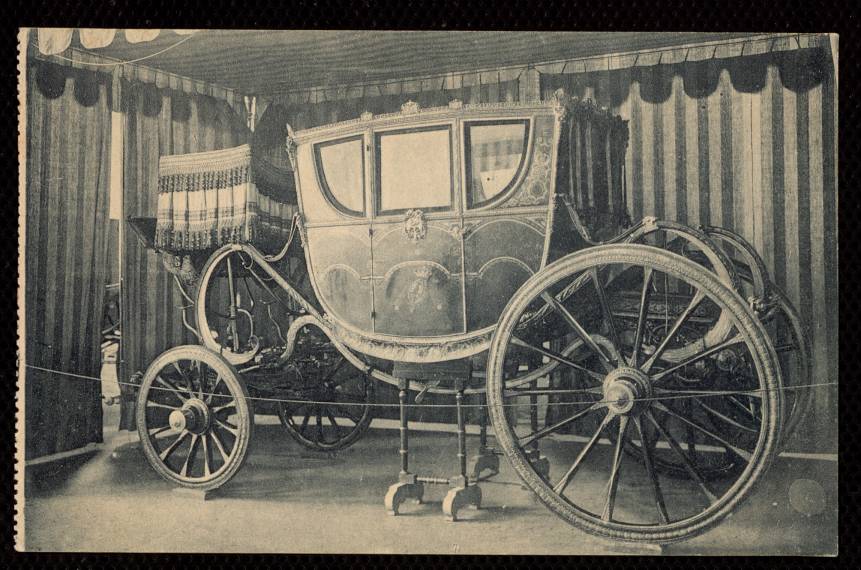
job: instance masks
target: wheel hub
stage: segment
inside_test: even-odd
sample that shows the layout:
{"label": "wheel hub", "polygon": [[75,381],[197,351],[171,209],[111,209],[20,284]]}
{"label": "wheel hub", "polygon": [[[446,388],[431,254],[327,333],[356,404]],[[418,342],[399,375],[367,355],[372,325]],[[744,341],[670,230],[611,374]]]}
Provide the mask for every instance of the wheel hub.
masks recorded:
{"label": "wheel hub", "polygon": [[619,367],[608,374],[603,383],[603,399],[607,404],[610,411],[618,415],[631,415],[638,414],[647,407],[649,401],[643,401],[644,398],[650,398],[652,394],[651,383],[647,374],[635,368],[629,367]]}
{"label": "wheel hub", "polygon": [[196,434],[202,434],[209,428],[211,415],[208,407],[201,399],[193,398],[187,401],[181,408],[171,412],[168,419],[170,426],[177,431],[182,431],[186,430]]}

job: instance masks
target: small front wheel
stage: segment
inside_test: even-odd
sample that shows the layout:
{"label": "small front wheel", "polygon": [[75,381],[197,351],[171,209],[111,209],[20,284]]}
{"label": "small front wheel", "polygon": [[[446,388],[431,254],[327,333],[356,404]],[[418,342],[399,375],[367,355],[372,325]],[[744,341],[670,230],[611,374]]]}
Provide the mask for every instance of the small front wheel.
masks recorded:
{"label": "small front wheel", "polygon": [[156,358],[146,371],[139,390],[136,413],[138,431],[145,456],[156,472],[165,479],[183,487],[208,491],[223,486],[238,472],[246,458],[253,428],[253,416],[246,387],[235,368],[219,355],[201,346],[189,345],[170,349]]}

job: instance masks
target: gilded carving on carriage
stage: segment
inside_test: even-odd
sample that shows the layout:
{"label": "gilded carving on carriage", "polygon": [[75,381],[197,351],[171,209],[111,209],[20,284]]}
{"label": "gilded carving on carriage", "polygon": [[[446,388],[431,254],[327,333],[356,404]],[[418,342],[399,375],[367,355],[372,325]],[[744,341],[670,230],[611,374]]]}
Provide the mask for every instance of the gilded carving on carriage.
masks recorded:
{"label": "gilded carving on carriage", "polygon": [[427,222],[422,211],[418,209],[411,209],[406,212],[405,216],[403,229],[404,233],[408,239],[414,242],[424,239],[427,233]]}

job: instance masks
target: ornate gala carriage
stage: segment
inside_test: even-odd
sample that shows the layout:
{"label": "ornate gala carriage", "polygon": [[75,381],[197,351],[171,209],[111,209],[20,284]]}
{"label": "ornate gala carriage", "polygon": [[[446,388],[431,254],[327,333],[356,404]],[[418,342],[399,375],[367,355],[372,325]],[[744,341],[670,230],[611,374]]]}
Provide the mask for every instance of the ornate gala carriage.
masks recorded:
{"label": "ornate gala carriage", "polygon": [[[187,301],[182,318],[201,343],[167,350],[148,367],[138,392],[137,421],[144,453],[157,472],[175,484],[209,491],[233,478],[246,457],[254,423],[252,406],[273,410],[294,439],[312,449],[337,450],[354,443],[369,426],[375,407],[373,379],[399,388],[401,473],[384,500],[391,515],[408,499],[421,500],[427,483],[451,486],[442,508],[453,521],[462,505],[480,506],[482,472],[499,470],[496,450],[487,445],[486,409],[497,445],[528,488],[555,513],[583,530],[618,540],[663,543],[690,538],[719,522],[747,496],[805,410],[808,391],[782,388],[809,383],[807,341],[795,310],[771,282],[755,249],[730,231],[652,219],[629,223],[623,186],[627,123],[588,102],[573,100],[560,90],[549,102],[419,108],[408,102],[399,113],[371,116],[290,134],[287,149],[295,177],[256,159],[249,148],[162,159],[158,221],[131,220],[144,242],[162,253]],[[411,472],[408,460],[408,412],[429,394],[453,394],[457,413],[459,473],[452,478],[426,477]],[[475,405],[480,412],[480,444],[472,472],[467,469],[465,409]]]}

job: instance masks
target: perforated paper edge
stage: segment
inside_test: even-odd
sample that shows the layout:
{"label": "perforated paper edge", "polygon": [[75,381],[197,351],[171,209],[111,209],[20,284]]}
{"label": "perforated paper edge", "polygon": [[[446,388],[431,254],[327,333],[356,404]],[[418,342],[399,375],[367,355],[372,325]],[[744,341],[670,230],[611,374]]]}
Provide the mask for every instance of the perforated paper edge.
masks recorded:
{"label": "perforated paper edge", "polygon": [[26,244],[26,76],[27,41],[29,36],[30,28],[19,28],[17,52],[18,140],[18,207],[17,302],[16,399],[14,489],[14,548],[21,553],[26,550],[25,505],[25,366],[26,358],[25,351],[26,327],[24,303],[26,270],[25,266]]}

